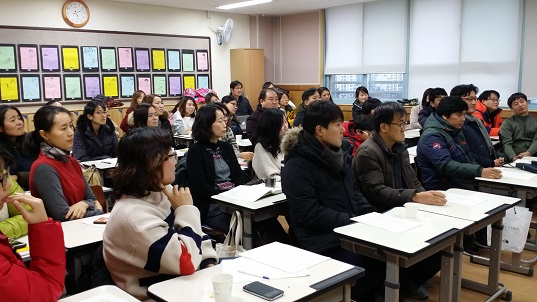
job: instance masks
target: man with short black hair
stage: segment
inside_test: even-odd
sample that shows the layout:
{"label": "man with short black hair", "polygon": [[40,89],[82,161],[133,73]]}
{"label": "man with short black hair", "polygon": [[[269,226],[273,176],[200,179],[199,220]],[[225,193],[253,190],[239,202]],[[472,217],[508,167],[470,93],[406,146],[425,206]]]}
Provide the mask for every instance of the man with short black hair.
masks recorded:
{"label": "man with short black hair", "polygon": [[503,123],[503,119],[501,118],[501,114],[503,110],[499,107],[499,103],[500,95],[498,91],[492,90],[486,90],[479,95],[476,110],[473,114],[476,118],[482,121],[484,125],[490,136],[498,136],[501,124]]}
{"label": "man with short black hair", "polygon": [[422,127],[423,128],[428,117],[433,113],[443,97],[447,96],[447,92],[442,88],[439,87],[431,89],[427,96],[428,101],[421,111],[419,112],[418,117],[418,121],[419,123]]}
{"label": "man with short black hair", "polygon": [[527,96],[522,93],[513,93],[508,100],[508,105],[514,114],[513,116],[505,120],[501,126],[499,134],[503,150],[506,156],[511,162],[521,158],[532,155],[537,153],[537,118],[533,117],[529,114]]}
{"label": "man with short black hair", "polygon": [[296,115],[295,119],[293,123],[293,127],[297,127],[301,125],[304,117],[304,112],[308,105],[314,101],[319,100],[320,100],[320,96],[316,88],[310,88],[303,92],[302,97],[302,103],[295,108]]}
{"label": "man with short black hair", "polygon": [[240,116],[243,115],[251,115],[253,112],[253,110],[248,99],[242,95],[242,92],[243,86],[241,82],[235,80],[230,83],[230,95],[234,96],[237,100],[238,108],[236,114]]}
{"label": "man with short black hair", "polygon": [[255,112],[254,112],[247,118],[246,125],[246,132],[249,138],[251,138],[254,132],[258,125],[262,115],[265,109],[272,108],[279,108],[279,101],[277,93],[274,89],[270,88],[265,88],[260,92],[259,99],[259,103]]}

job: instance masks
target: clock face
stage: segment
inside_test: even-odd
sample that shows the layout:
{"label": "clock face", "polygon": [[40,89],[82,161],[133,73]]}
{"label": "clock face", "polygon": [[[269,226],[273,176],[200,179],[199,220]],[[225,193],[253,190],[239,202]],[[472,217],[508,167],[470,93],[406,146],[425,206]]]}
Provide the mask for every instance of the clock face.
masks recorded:
{"label": "clock face", "polygon": [[84,25],[88,22],[89,18],[89,11],[87,7],[84,2],[78,1],[68,1],[64,7],[64,17],[66,22],[70,25],[76,27],[80,27]]}

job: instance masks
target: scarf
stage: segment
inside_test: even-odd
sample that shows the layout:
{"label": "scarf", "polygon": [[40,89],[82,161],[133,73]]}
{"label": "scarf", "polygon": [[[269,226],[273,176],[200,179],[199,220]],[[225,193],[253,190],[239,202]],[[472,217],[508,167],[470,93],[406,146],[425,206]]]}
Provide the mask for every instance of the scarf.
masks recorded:
{"label": "scarf", "polygon": [[44,154],[48,157],[57,160],[61,162],[67,162],[70,160],[69,159],[68,155],[69,151],[65,151],[56,147],[51,146],[48,144],[44,142],[41,143],[41,148]]}

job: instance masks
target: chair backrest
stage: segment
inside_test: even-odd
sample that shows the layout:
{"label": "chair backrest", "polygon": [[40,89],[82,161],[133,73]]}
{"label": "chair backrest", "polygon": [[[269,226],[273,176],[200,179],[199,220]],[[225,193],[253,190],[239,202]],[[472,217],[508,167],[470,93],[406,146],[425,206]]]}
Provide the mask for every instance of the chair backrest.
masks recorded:
{"label": "chair backrest", "polygon": [[97,186],[93,185],[95,186],[90,186],[91,190],[92,190],[94,195],[95,195],[96,199],[101,205],[104,212],[107,212],[106,201],[106,200],[102,186]]}

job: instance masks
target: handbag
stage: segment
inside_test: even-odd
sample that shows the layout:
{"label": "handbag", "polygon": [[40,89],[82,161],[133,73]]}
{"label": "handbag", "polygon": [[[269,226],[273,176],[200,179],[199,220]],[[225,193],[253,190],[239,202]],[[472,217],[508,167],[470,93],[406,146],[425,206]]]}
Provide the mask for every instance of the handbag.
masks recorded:
{"label": "handbag", "polygon": [[[533,213],[528,208],[515,206],[515,207],[507,210],[504,218],[503,219],[503,223],[502,242],[501,249],[505,251],[509,251],[517,253],[521,253],[524,249]],[[488,243],[490,246],[491,236],[491,226],[487,226]]]}
{"label": "handbag", "polygon": [[221,244],[217,244],[216,248],[217,254],[219,258],[234,257],[240,256],[240,254],[244,252],[244,249],[242,243],[243,224],[240,212],[235,210],[231,218],[229,230],[223,243]]}
{"label": "handbag", "polygon": [[85,178],[89,186],[102,186],[101,181],[101,176],[100,172],[96,167],[95,165],[92,165],[87,168],[86,169],[82,168],[83,175]]}

